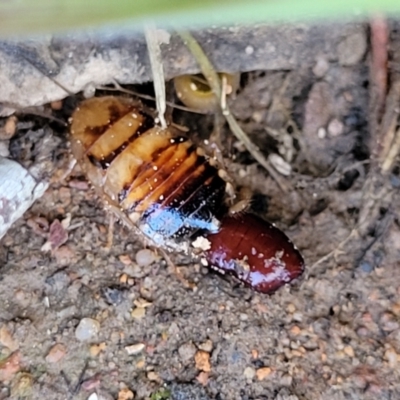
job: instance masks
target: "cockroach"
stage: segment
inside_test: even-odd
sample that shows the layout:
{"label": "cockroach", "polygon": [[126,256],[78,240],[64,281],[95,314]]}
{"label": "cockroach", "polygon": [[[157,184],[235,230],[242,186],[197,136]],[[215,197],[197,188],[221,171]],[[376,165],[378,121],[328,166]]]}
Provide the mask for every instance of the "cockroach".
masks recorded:
{"label": "cockroach", "polygon": [[259,292],[270,293],[299,276],[305,270],[302,255],[282,231],[252,214],[229,215],[227,203],[227,184],[217,169],[197,146],[192,143],[184,132],[172,123],[165,130],[156,125],[154,112],[135,100],[122,97],[106,96],[92,98],[82,102],[73,114],[71,120],[72,152],[90,181],[118,216],[146,238],[149,244],[171,251],[178,251],[202,257],[203,263],[230,274]]}

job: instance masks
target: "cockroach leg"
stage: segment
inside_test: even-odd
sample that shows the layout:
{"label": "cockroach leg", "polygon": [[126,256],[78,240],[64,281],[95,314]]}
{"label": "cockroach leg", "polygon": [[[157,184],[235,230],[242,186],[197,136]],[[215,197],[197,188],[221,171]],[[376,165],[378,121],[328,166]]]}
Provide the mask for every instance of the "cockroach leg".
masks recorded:
{"label": "cockroach leg", "polygon": [[242,187],[236,197],[236,202],[230,206],[228,212],[231,216],[248,211],[250,207],[252,198],[252,192],[250,188],[246,187]]}

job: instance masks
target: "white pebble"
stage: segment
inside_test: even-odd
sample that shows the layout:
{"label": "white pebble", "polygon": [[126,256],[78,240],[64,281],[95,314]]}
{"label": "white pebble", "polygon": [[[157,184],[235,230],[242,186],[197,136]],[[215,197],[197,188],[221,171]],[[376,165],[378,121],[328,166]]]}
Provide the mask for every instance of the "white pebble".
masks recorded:
{"label": "white pebble", "polygon": [[339,136],[343,133],[344,129],[344,127],[343,123],[339,120],[335,118],[336,119],[331,120],[328,126],[328,132],[331,137],[335,137]]}
{"label": "white pebble", "polygon": [[139,266],[144,267],[149,265],[156,261],[157,257],[155,253],[149,249],[141,249],[143,250],[139,250],[136,254],[136,262]]}
{"label": "white pebble", "polygon": [[249,367],[246,367],[243,374],[246,379],[251,380],[253,379],[256,373],[256,372],[253,368]]}
{"label": "white pebble", "polygon": [[100,326],[99,322],[93,319],[89,318],[83,318],[79,323],[76,329],[75,334],[76,338],[80,341],[87,341],[93,339],[98,333],[99,332]]}
{"label": "white pebble", "polygon": [[135,355],[140,353],[144,350],[145,346],[143,343],[140,343],[131,345],[125,347],[125,349],[129,356],[130,355]]}

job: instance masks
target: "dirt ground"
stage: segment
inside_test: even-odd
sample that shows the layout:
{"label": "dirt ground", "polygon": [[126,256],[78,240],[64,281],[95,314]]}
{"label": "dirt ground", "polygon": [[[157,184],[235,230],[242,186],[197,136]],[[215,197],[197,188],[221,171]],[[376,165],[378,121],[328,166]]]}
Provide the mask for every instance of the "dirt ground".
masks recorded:
{"label": "dirt ground", "polygon": [[[259,71],[243,74],[240,89],[231,107],[241,126],[266,155],[279,154],[282,166],[290,169],[287,176],[280,175],[287,188],[286,192],[258,165],[225,127],[222,133],[226,166],[239,188],[248,187],[253,191],[252,210],[282,228],[302,252],[307,263],[306,272],[298,281],[270,295],[259,294],[199,265],[198,261],[175,255],[170,256],[190,285],[185,285],[154,251],[144,251],[141,243],[126,227],[115,223],[112,246],[108,247],[110,215],[99,196],[90,188],[78,166],[67,178],[62,179],[70,159],[67,132],[54,122],[50,126],[61,140],[51,187],[8,232],[0,243],[0,398],[65,399],[180,399],[256,400],[277,399],[400,399],[400,286],[399,167],[395,154],[383,150],[387,141],[387,119],[396,125],[400,94],[397,88],[400,56],[399,24],[391,21],[388,47],[389,69],[374,44],[383,28],[377,24],[341,43],[337,59],[321,53],[312,68],[280,71]],[[191,128],[195,139],[203,139],[212,122],[211,117],[178,114],[175,118]],[[16,155],[26,139],[27,125],[32,132],[46,121],[21,117],[18,132],[10,144],[11,155]],[[378,95],[389,92],[386,104]],[[45,242],[57,242],[53,251]],[[70,102],[64,102],[64,113]]]}

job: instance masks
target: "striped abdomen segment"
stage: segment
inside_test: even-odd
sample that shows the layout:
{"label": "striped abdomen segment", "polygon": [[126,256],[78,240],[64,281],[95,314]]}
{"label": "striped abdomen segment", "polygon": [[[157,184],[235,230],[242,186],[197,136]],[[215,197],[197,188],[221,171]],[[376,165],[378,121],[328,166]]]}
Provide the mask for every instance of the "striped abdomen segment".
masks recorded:
{"label": "striped abdomen segment", "polygon": [[73,114],[71,128],[73,153],[94,185],[125,211],[130,219],[151,239],[161,245],[172,238],[189,236],[198,230],[213,231],[218,230],[218,222],[215,218],[222,208],[225,190],[225,182],[218,176],[217,169],[209,164],[205,158],[199,155],[194,144],[171,128],[164,130],[154,125],[153,117],[144,113],[140,104],[128,99],[109,96],[89,99],[83,102]]}

